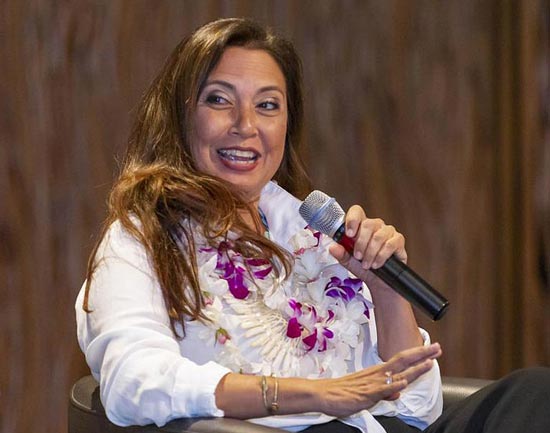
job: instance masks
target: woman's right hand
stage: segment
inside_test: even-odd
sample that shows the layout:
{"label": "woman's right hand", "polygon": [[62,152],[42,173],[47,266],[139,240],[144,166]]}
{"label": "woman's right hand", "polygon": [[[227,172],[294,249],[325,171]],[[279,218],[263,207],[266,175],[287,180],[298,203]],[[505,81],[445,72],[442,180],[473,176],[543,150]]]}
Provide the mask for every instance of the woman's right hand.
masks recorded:
{"label": "woman's right hand", "polygon": [[[315,382],[317,396],[320,400],[320,411],[328,415],[339,417],[345,417],[373,406],[381,400],[394,400],[399,397],[399,393],[420,376],[432,368],[434,359],[440,356],[442,352],[439,344],[435,343],[429,346],[421,346],[408,349],[398,353],[386,362],[336,379],[322,379]],[[392,377],[392,383],[386,383],[388,377]]]}

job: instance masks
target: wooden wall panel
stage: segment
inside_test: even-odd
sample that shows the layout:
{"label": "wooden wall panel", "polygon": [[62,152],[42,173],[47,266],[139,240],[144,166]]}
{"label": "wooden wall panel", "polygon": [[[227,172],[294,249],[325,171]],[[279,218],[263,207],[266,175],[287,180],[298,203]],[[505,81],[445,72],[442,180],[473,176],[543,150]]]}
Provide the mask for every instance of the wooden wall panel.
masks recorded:
{"label": "wooden wall panel", "polygon": [[522,333],[521,364],[550,363],[550,80],[550,2],[522,2],[518,9],[518,33],[517,50],[519,54],[519,60],[516,65],[520,90],[518,95],[517,116],[520,121],[518,142],[520,167],[522,183],[520,194],[523,201],[521,219],[522,223],[519,236],[522,241],[522,250],[520,290]]}
{"label": "wooden wall panel", "polygon": [[[315,178],[321,186],[350,204],[355,200],[364,203],[369,213],[391,221],[408,236],[411,264],[454,302],[449,317],[437,325],[425,324],[447,349],[443,365],[459,375],[471,371],[485,375],[491,374],[497,357],[494,344],[496,304],[491,300],[497,279],[487,269],[496,269],[498,260],[493,253],[496,237],[494,226],[497,210],[491,200],[497,176],[496,158],[499,147],[494,126],[495,114],[492,32],[496,24],[489,4],[480,5],[476,2],[431,3],[429,7],[418,7],[418,2],[373,2],[360,13],[355,12],[349,24],[355,31],[350,33],[345,25],[332,32],[325,32],[337,11],[319,11],[312,18],[311,27],[318,29],[316,48],[306,51],[306,68],[310,77],[317,71],[329,71],[314,82],[312,118],[311,166],[319,169]],[[472,338],[470,323],[479,321],[476,338]]]}
{"label": "wooden wall panel", "polygon": [[440,323],[421,322],[444,347],[443,370],[446,374],[495,377],[523,365],[550,364],[550,197],[549,0],[486,2],[455,0],[444,2],[397,0],[306,0],[217,0],[199,1],[139,0],[85,1],[1,0],[0,13],[0,331],[0,432],[24,433],[40,427],[45,433],[65,431],[68,388],[87,369],[75,340],[73,302],[83,278],[87,257],[104,214],[105,198],[116,169],[115,156],[122,152],[134,109],[142,93],[176,43],[198,25],[219,16],[253,16],[276,27],[293,39],[304,60],[307,93],[306,158],[317,187],[334,195],[345,205],[360,201],[371,215],[379,215],[398,226],[407,236],[411,265],[452,299],[452,309]]}

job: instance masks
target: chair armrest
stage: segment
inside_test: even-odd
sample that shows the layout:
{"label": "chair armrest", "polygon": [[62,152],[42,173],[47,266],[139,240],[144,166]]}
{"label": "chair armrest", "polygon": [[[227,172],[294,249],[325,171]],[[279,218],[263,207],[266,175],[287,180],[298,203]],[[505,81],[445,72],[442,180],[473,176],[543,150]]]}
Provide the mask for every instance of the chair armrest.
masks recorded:
{"label": "chair armrest", "polygon": [[276,428],[259,425],[247,421],[230,418],[188,418],[175,420],[171,422],[159,429],[160,432],[181,433],[267,433],[287,433],[286,431]]}
{"label": "chair armrest", "polygon": [[69,433],[287,433],[283,430],[259,425],[247,421],[229,418],[184,418],[175,420],[161,427],[155,425],[124,427],[118,426],[110,422],[107,418],[99,396],[99,386],[96,380],[91,376],[85,376],[77,381],[73,386],[70,393],[69,412]]}
{"label": "chair armrest", "polygon": [[444,408],[465,398],[476,392],[482,388],[494,382],[490,380],[474,378],[454,377],[444,376],[442,379],[443,399],[444,403]]}

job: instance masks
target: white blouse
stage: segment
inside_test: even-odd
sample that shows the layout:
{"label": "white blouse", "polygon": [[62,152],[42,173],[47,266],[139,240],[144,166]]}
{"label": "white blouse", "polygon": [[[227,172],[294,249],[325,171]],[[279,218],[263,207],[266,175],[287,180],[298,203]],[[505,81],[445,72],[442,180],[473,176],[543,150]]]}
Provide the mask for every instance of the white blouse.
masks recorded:
{"label": "white blouse", "polygon": [[[328,350],[307,350],[300,339],[287,337],[287,321],[280,318],[293,312],[286,307],[289,288],[281,282],[279,291],[268,288],[242,300],[230,296],[226,286],[201,274],[201,284],[208,284],[213,294],[207,314],[214,319],[210,326],[196,322],[186,322],[186,337],[178,340],[173,334],[160,287],[142,245],[116,222],[109,229],[98,251],[99,264],[93,276],[89,298],[90,314],[83,311],[84,284],[76,301],[76,312],[78,341],[93,375],[100,382],[100,395],[108,417],[113,423],[123,426],[155,423],[160,426],[175,418],[225,415],[216,405],[214,393],[219,380],[230,371],[262,375],[274,373],[278,376],[335,377],[383,362],[377,354],[375,319],[373,314],[367,319],[352,312],[351,303],[333,301],[332,307],[345,309],[333,322]],[[341,420],[367,433],[382,433],[385,429],[375,420],[374,415],[397,416],[413,426],[424,428],[435,420],[442,412],[442,398],[439,368],[436,362],[432,369],[407,387],[398,400],[380,402],[374,406]],[[270,183],[263,189],[260,205],[268,221],[271,239],[292,253],[296,247],[291,239],[307,225],[297,212],[301,202],[274,183]],[[329,422],[333,417],[318,413],[258,417],[250,421],[291,431],[299,431],[311,425]],[[343,328],[349,329],[349,316],[354,316],[358,325],[355,335],[343,335]],[[319,261],[329,260],[325,246],[331,241],[325,238],[320,244]],[[372,306],[367,288],[363,287],[364,305]],[[205,255],[201,269],[208,269],[209,256]],[[421,329],[425,344],[429,344],[429,335]],[[319,337],[314,344],[320,344],[324,341]],[[330,269],[339,267],[328,262]]]}

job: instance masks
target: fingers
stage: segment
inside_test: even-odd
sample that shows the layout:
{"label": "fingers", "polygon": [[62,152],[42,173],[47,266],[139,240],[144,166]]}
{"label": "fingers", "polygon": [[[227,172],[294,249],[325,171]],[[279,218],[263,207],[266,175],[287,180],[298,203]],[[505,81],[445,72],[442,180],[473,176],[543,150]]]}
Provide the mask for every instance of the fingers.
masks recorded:
{"label": "fingers", "polygon": [[393,371],[400,371],[410,366],[427,359],[433,359],[439,357],[442,352],[439,343],[434,343],[428,346],[420,346],[401,351],[395,355],[387,362],[385,364],[387,368]]}
{"label": "fingers", "polygon": [[431,370],[433,366],[434,362],[431,358],[420,363],[408,368],[404,370],[400,373],[394,376],[398,381],[403,379],[410,383],[414,382],[417,378]]}
{"label": "fingers", "polygon": [[404,390],[407,387],[408,383],[406,379],[393,377],[393,382],[389,384],[385,383],[381,385],[379,395],[377,396],[377,400],[389,400],[387,401],[396,400],[400,395],[400,391]]}
{"label": "fingers", "polygon": [[380,228],[372,233],[372,234],[365,250],[364,257],[362,264],[363,268],[366,269],[372,268],[376,269],[382,266],[385,262],[392,254],[397,253],[403,257],[406,257],[404,250],[405,239],[392,225],[384,225],[383,220],[374,220],[382,222]]}
{"label": "fingers", "polygon": [[[407,387],[409,383],[413,382],[432,368],[434,363],[434,359],[440,356],[442,352],[438,343],[428,346],[409,350],[402,352],[383,365],[380,373],[385,377],[384,381],[385,385],[380,396],[380,399],[391,401],[399,398],[399,392]],[[400,370],[392,370],[392,368],[403,368]]]}
{"label": "fingers", "polygon": [[[353,256],[356,260],[360,261],[362,269],[378,268],[382,266],[389,257],[395,254],[400,260],[406,262],[407,256],[405,248],[405,237],[400,233],[392,225],[386,225],[382,219],[377,218],[373,219],[367,218],[363,210],[360,206],[354,205],[348,211],[346,215],[346,235],[354,239],[355,241]],[[336,249],[333,254],[338,260],[349,260],[344,251]]]}
{"label": "fingers", "polygon": [[382,399],[388,401],[393,401],[398,399],[400,397],[400,393],[398,392]]}
{"label": "fingers", "polygon": [[322,391],[318,393],[322,398],[321,404],[323,413],[339,417],[345,417],[364,409],[370,408],[381,400],[393,400],[399,397],[400,393],[407,385],[407,381],[404,379],[396,380],[391,383],[385,383],[384,374],[365,377],[358,377],[354,374],[334,379],[327,379],[321,383]]}
{"label": "fingers", "polygon": [[410,383],[417,379],[417,378],[431,369],[435,359],[442,355],[442,351],[440,346],[437,342],[429,346],[423,346],[406,350],[399,353],[393,357],[383,365],[383,370],[392,372],[393,380],[405,380]]}
{"label": "fingers", "polygon": [[356,259],[362,261],[364,265],[371,262],[373,257],[377,254],[383,242],[389,236],[389,231],[385,225],[383,220],[379,219],[372,219],[364,218],[361,223],[355,239],[354,256]]}
{"label": "fingers", "polygon": [[411,383],[431,369],[435,359],[441,355],[441,349],[438,343],[427,346],[417,347],[403,351],[394,356],[386,363],[366,368],[339,378],[327,379],[322,382],[323,412],[335,416],[347,416],[360,410],[367,409],[382,400],[390,401],[398,399],[401,392]]}
{"label": "fingers", "polygon": [[[408,381],[409,373],[408,368],[413,375],[411,377],[415,375],[417,371],[429,370],[433,364],[433,360],[441,356],[442,352],[439,343],[435,343],[428,346],[420,346],[402,351],[395,355],[387,362],[352,373],[349,377],[355,377],[360,380],[371,379],[375,378],[381,382],[386,382],[389,372],[394,381],[403,379]],[[419,365],[425,362],[423,366]],[[418,365],[420,368],[416,368]]]}
{"label": "fingers", "polygon": [[357,205],[352,205],[349,209],[346,214],[345,220],[346,232],[346,236],[351,238],[355,238],[360,225],[363,220],[366,219],[366,215],[361,207]]}
{"label": "fingers", "polygon": [[340,262],[345,265],[346,265],[349,260],[351,256],[348,254],[343,246],[336,243],[334,243],[329,246],[329,250],[330,254]]}

